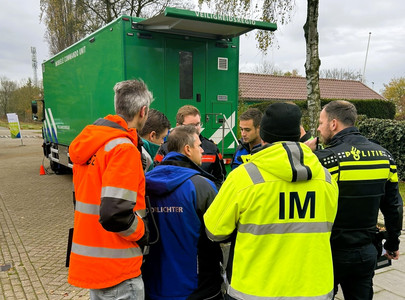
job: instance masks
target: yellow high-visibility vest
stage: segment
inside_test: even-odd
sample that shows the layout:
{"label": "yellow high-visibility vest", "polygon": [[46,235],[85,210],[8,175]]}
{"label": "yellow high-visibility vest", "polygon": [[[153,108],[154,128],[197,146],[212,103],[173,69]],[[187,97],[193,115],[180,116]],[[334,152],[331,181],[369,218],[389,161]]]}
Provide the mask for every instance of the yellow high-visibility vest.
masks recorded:
{"label": "yellow high-visibility vest", "polygon": [[292,142],[280,142],[272,145],[251,156],[250,161],[232,171],[222,186],[216,198],[204,216],[207,233],[213,241],[221,241],[230,237],[233,232],[237,231],[232,268],[232,275],[228,292],[233,297],[239,299],[305,299],[331,299],[333,292],[333,265],[329,239],[337,210],[338,196],[338,187],[328,171],[320,164],[317,158],[305,144]]}

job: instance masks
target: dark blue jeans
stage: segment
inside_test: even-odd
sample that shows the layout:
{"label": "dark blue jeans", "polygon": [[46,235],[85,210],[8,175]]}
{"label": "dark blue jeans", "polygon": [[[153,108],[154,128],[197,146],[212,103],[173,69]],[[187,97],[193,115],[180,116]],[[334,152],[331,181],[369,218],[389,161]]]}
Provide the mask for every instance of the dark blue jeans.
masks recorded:
{"label": "dark blue jeans", "polygon": [[372,281],[377,260],[377,250],[373,244],[369,244],[358,248],[344,249],[332,249],[334,270],[334,281],[335,295],[338,290],[338,284],[340,284],[345,300],[371,300],[373,297],[373,283]]}

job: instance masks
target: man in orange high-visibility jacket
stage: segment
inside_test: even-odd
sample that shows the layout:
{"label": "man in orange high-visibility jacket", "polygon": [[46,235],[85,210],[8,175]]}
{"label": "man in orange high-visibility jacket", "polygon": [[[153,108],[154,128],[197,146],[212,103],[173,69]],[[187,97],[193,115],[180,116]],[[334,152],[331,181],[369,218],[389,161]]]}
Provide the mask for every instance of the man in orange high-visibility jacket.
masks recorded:
{"label": "man in orange high-visibility jacket", "polygon": [[73,164],[73,179],[75,194],[75,207],[74,230],[68,279],[69,284],[90,289],[90,299],[105,299],[106,290],[115,295],[114,299],[144,299],[144,289],[141,275],[142,253],[139,244],[144,239],[145,227],[142,218],[145,214],[145,181],[140,152],[137,147],[138,139],[136,129],[141,130],[146,120],[150,104],[154,100],[144,81],[128,80],[116,84],[114,88],[115,94],[114,102],[117,115],[109,115],[91,125],[86,126],[70,145],[69,153]]}

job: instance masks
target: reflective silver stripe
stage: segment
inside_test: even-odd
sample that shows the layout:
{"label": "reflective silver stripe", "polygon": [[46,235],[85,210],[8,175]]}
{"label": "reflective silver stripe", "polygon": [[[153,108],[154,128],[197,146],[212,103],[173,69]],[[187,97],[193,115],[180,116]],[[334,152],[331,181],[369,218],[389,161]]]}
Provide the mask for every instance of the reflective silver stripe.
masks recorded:
{"label": "reflective silver stripe", "polygon": [[71,251],[76,254],[85,256],[101,258],[131,258],[135,257],[142,256],[142,252],[139,247],[133,248],[115,249],[111,248],[95,247],[81,245],[76,243],[72,243],[72,247]]}
{"label": "reflective silver stripe", "polygon": [[146,216],[146,209],[142,209],[144,210],[136,210],[135,213],[142,218],[145,218]]}
{"label": "reflective silver stripe", "polygon": [[76,199],[75,209],[76,211],[87,214],[94,215],[99,215],[100,207],[99,205],[93,204],[84,203],[77,200]]}
{"label": "reflective silver stripe", "polygon": [[297,223],[267,224],[262,225],[252,224],[238,224],[238,231],[242,233],[249,233],[255,235],[275,234],[294,233],[321,233],[330,232],[332,228],[333,223],[329,222],[301,222]]}
{"label": "reflective silver stripe", "polygon": [[250,300],[328,300],[332,299],[333,293],[333,288],[329,293],[325,295],[315,296],[303,296],[289,297],[287,296],[273,297],[257,296],[245,294],[232,288],[232,286],[228,286],[228,294],[232,297],[237,299]]}
{"label": "reflective silver stripe", "polygon": [[113,187],[109,186],[107,186],[102,188],[101,194],[101,198],[107,197],[110,198],[115,198],[122,199],[136,203],[137,196],[137,192],[130,190],[122,188]]}
{"label": "reflective silver stripe", "polygon": [[292,161],[289,162],[293,165],[293,166],[297,172],[297,181],[304,181],[309,179],[309,175],[308,170],[301,162],[301,152],[298,144],[296,143],[288,143],[288,142],[284,144],[285,147],[289,149],[291,153],[291,157]]}
{"label": "reflective silver stripe", "polygon": [[110,141],[105,145],[104,149],[107,153],[108,152],[118,145],[121,144],[134,144],[127,138],[117,138]]}
{"label": "reflective silver stripe", "polygon": [[134,233],[137,228],[138,224],[138,219],[136,215],[134,221],[132,224],[128,229],[117,233],[124,237],[130,236],[133,232]]}
{"label": "reflective silver stripe", "polygon": [[105,126],[113,128],[122,130],[123,131],[127,132],[127,130],[118,124],[112,121],[102,118],[101,118],[97,120],[92,124],[94,125],[101,126]]}
{"label": "reflective silver stripe", "polygon": [[208,238],[213,241],[219,242],[224,240],[230,237],[232,235],[216,235],[212,234],[207,228],[205,230]]}
{"label": "reflective silver stripe", "polygon": [[243,165],[248,173],[251,179],[254,184],[262,183],[266,182],[265,181],[260,172],[255,164],[251,163],[247,163]]}
{"label": "reflective silver stripe", "polygon": [[329,169],[324,168],[325,175],[325,179],[328,183],[332,184],[331,183],[332,178],[330,173],[328,170]]}

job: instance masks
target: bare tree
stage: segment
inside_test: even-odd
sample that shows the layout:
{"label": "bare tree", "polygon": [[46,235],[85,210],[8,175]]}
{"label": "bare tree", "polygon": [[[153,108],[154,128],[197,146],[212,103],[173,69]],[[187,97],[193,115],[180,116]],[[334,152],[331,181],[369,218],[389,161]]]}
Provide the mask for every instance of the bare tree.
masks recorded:
{"label": "bare tree", "polygon": [[307,0],[307,19],[304,28],[306,44],[306,60],[305,65],[307,84],[307,103],[308,109],[310,130],[312,135],[315,136],[318,122],[318,118],[321,107],[319,81],[319,69],[321,62],[319,58],[318,43],[319,45],[319,37],[317,29],[319,0]]}
{"label": "bare tree", "polygon": [[[305,66],[307,82],[307,98],[310,121],[311,133],[315,135],[320,109],[319,72],[320,62],[318,48],[319,41],[317,28],[319,0],[307,0],[307,19],[303,28],[306,41],[306,59]],[[199,0],[200,5],[205,3],[217,12],[247,17],[259,17],[262,21],[269,22],[273,22],[279,25],[287,24],[291,19],[293,10],[295,6],[295,0],[265,0],[261,1],[257,0]],[[274,44],[274,33],[269,31],[258,31],[255,38],[258,42],[258,48],[265,52],[270,46]]]}
{"label": "bare tree", "polygon": [[120,16],[125,15],[140,17],[148,17],[159,14],[168,6],[183,8],[194,8],[193,0],[188,0],[184,1],[180,0],[40,0],[41,14],[41,20],[44,21],[47,28],[46,37],[52,55],[57,53]]}
{"label": "bare tree", "polygon": [[321,69],[320,72],[320,78],[330,79],[347,80],[352,80],[361,81],[362,77],[361,70],[357,70],[357,71],[347,68],[347,69],[342,68],[338,69],[339,68],[334,68],[332,69]]}
{"label": "bare tree", "polygon": [[10,80],[6,77],[2,76],[0,79],[0,111],[1,115],[5,117],[8,112],[9,106],[11,102],[13,95],[17,88],[17,84],[13,81]]}
{"label": "bare tree", "polygon": [[268,61],[265,60],[261,62],[263,63],[257,64],[255,65],[253,69],[253,73],[260,74],[264,74],[281,76],[283,75],[283,71],[275,66],[271,63]]}
{"label": "bare tree", "polygon": [[76,42],[86,34],[85,26],[88,15],[83,9],[82,6],[76,3],[80,1],[62,0],[40,0],[41,18],[45,23],[47,30],[45,34],[45,38],[47,41],[49,46],[49,50],[52,55],[57,53]]}
{"label": "bare tree", "polygon": [[30,78],[26,82],[19,84],[19,86],[13,93],[11,101],[9,106],[9,110],[18,114],[21,121],[28,121],[32,120],[31,101],[42,98],[41,92],[42,92],[40,88],[34,85]]}

